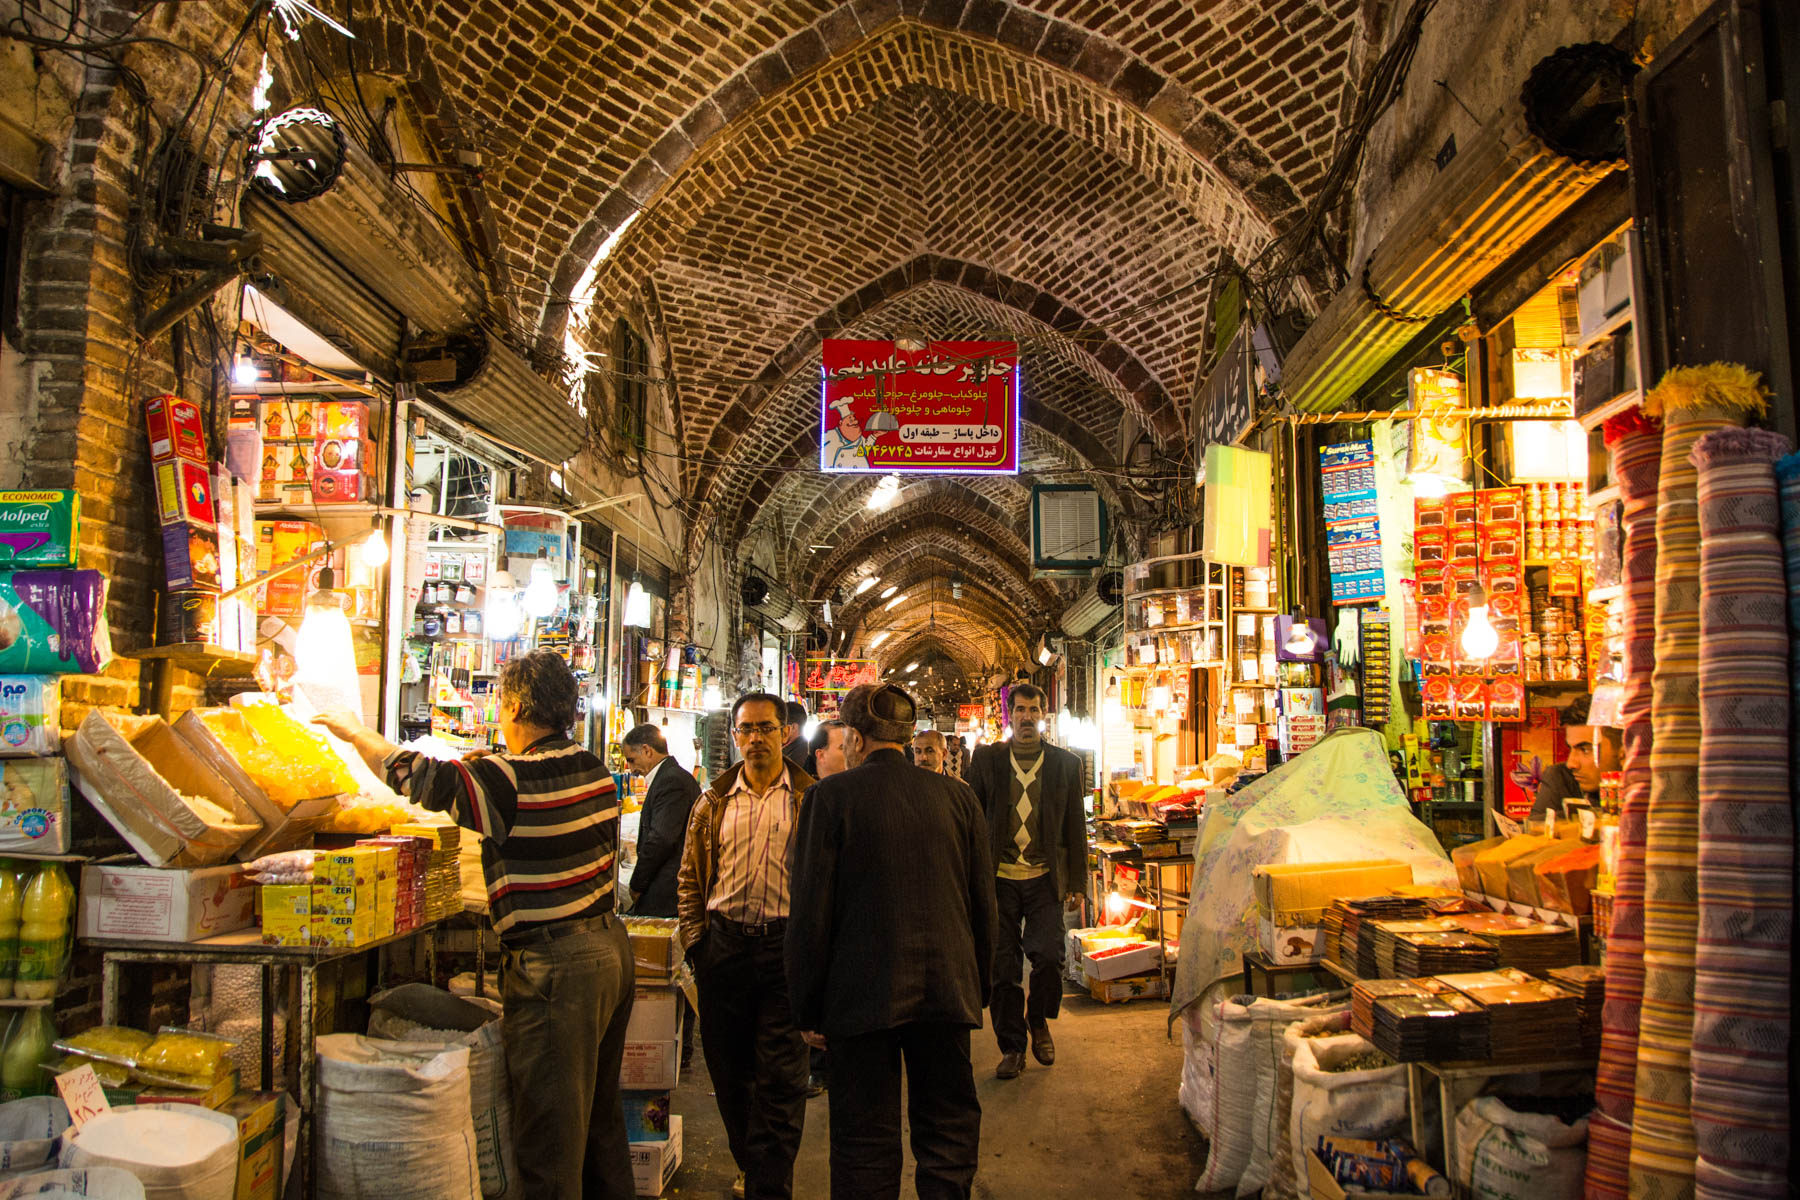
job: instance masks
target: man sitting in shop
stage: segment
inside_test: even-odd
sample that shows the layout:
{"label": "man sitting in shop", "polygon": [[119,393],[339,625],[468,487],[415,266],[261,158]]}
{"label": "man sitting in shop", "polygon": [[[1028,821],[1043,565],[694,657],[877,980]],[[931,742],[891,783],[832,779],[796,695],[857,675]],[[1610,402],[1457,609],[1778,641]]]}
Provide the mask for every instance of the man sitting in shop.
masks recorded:
{"label": "man sitting in shop", "polygon": [[[1004,1080],[1018,1076],[1024,1068],[1028,1033],[1031,1053],[1044,1066],[1055,1062],[1055,1046],[1047,1023],[1059,1014],[1065,949],[1063,908],[1080,902],[1087,874],[1087,843],[1080,761],[1074,754],[1044,742],[1040,728],[1046,717],[1046,694],[1032,683],[1014,684],[1008,697],[1012,738],[974,751],[966,780],[982,804],[989,827],[997,874],[998,927],[990,1013],[1002,1057],[995,1074]],[[1022,985],[1026,960],[1030,962],[1029,1001]]]}
{"label": "man sitting in shop", "polygon": [[509,660],[499,678],[499,724],[507,750],[471,753],[460,760],[440,761],[395,746],[345,712],[323,714],[315,720],[347,743],[396,790],[424,808],[451,814],[459,825],[479,833],[491,916],[502,945],[502,1037],[510,1086],[512,1125],[523,1194],[538,1200],[626,1200],[636,1193],[619,1081],[636,976],[624,925],[614,917],[613,871],[620,805],[606,764],[566,736],[576,717],[577,683],[566,662],[552,651],[540,650]]}
{"label": "man sitting in shop", "polygon": [[945,774],[946,744],[942,733],[934,729],[918,731],[912,738],[913,763],[920,768],[938,774]]}
{"label": "man sitting in shop", "polygon": [[1542,822],[1548,812],[1554,811],[1559,820],[1575,815],[1569,810],[1575,806],[1597,807],[1602,774],[1620,769],[1619,734],[1613,730],[1587,724],[1590,713],[1590,697],[1583,695],[1575,698],[1563,711],[1561,718],[1569,748],[1565,762],[1553,765],[1545,770],[1539,782],[1530,816],[1533,822]]}

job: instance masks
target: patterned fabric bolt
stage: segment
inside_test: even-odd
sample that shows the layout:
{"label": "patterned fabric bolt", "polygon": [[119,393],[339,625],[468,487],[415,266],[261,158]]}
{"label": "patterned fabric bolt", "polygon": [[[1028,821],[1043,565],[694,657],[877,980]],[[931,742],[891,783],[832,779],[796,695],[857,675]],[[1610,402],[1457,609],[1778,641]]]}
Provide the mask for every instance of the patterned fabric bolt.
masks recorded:
{"label": "patterned fabric bolt", "polygon": [[1785,437],[1771,431],[1724,429],[1700,438],[1691,457],[1697,470],[1701,552],[1699,835],[1697,862],[1699,920],[1695,962],[1692,1097],[1697,1154],[1695,1195],[1720,1199],[1787,1196],[1790,958],[1793,907],[1794,829],[1788,766],[1789,678],[1786,588],[1773,462],[1791,449]]}
{"label": "patterned fabric bolt", "polygon": [[1665,420],[1658,490],[1655,640],[1652,697],[1651,793],[1646,826],[1644,885],[1644,979],[1632,1128],[1630,1195],[1637,1200],[1677,1200],[1694,1195],[1695,1150],[1691,1103],[1691,1052],[1694,1024],[1694,966],[1698,915],[1696,866],[1698,834],[1700,557],[1697,473],[1689,456],[1698,438],[1715,430],[1741,424],[1744,416],[1762,403],[1760,385],[1739,368],[1708,367],[1673,370],[1646,399],[1646,408]]}
{"label": "patterned fabric bolt", "polygon": [[1605,423],[1613,478],[1618,481],[1622,498],[1623,564],[1626,685],[1620,718],[1624,731],[1623,784],[1614,900],[1606,953],[1607,975],[1601,1054],[1596,1086],[1597,1104],[1608,1122],[1591,1122],[1587,1181],[1588,1195],[1596,1200],[1624,1200],[1627,1194],[1631,1120],[1636,1076],[1639,1015],[1643,986],[1643,882],[1645,818],[1649,798],[1651,730],[1650,678],[1653,665],[1656,550],[1655,521],[1662,434],[1660,424],[1633,411]]}

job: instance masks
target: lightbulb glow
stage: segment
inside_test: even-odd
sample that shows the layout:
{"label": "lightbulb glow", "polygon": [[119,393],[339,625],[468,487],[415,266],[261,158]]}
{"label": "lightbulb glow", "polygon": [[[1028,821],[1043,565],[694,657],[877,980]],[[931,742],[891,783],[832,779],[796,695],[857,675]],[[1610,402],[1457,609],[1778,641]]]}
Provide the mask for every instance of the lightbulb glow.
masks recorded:
{"label": "lightbulb glow", "polygon": [[628,590],[622,617],[623,624],[628,627],[648,628],[651,622],[651,607],[649,595],[639,582],[634,580]]}
{"label": "lightbulb glow", "polygon": [[372,536],[363,543],[361,549],[361,557],[365,565],[372,569],[378,569],[388,562],[390,555],[390,549],[383,530],[377,529]]}
{"label": "lightbulb glow", "polygon": [[496,641],[507,641],[517,637],[522,625],[523,614],[520,609],[512,577],[508,572],[502,570],[495,573],[490,579],[486,589],[484,612],[484,627],[489,638]]}
{"label": "lightbulb glow", "polygon": [[884,631],[877,634],[869,641],[869,648],[872,650],[878,648],[892,636],[891,631]]}
{"label": "lightbulb glow", "polygon": [[1109,915],[1115,919],[1123,916],[1128,907],[1126,900],[1117,890],[1109,892],[1106,901],[1106,908]]}
{"label": "lightbulb glow", "polygon": [[341,595],[322,587],[309,596],[295,645],[295,684],[314,692],[316,704],[348,704],[360,714],[360,690],[351,629]]}
{"label": "lightbulb glow", "polygon": [[1493,655],[1498,648],[1499,640],[1498,632],[1491,622],[1488,604],[1471,606],[1470,616],[1461,636],[1461,646],[1465,656],[1477,660],[1485,660]]}
{"label": "lightbulb glow", "polygon": [[890,585],[880,593],[878,598],[882,600],[886,600],[895,594],[898,590],[897,585]]}
{"label": "lightbulb glow", "polygon": [[880,581],[880,576],[868,576],[863,579],[857,584],[853,594],[859,596],[865,593],[877,585]]}
{"label": "lightbulb glow", "polygon": [[233,380],[236,385],[242,387],[253,387],[259,382],[259,376],[257,368],[252,360],[241,358],[235,361],[233,372]]}
{"label": "lightbulb glow", "polygon": [[889,600],[883,607],[884,611],[892,609],[905,601],[908,597],[908,593],[902,593]]}
{"label": "lightbulb glow", "polygon": [[552,569],[546,559],[538,559],[532,564],[530,581],[521,598],[520,602],[526,614],[535,618],[548,618],[556,609],[558,594]]}

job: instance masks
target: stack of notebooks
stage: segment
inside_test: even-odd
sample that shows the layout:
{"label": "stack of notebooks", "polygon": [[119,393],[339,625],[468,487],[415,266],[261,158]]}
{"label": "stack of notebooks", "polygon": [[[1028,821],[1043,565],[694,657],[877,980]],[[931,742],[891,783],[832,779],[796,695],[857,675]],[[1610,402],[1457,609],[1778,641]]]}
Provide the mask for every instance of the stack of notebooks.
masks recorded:
{"label": "stack of notebooks", "polygon": [[1334,900],[1333,904],[1323,912],[1321,920],[1321,951],[1323,959],[1340,966],[1345,965],[1342,953],[1345,910],[1341,906],[1342,902]]}
{"label": "stack of notebooks", "polygon": [[1472,934],[1453,929],[1439,932],[1426,931],[1401,933],[1396,936],[1393,951],[1394,974],[1404,977],[1412,977],[1487,970],[1499,966],[1498,950],[1488,942]]}
{"label": "stack of notebooks", "polygon": [[1374,926],[1377,922],[1413,920],[1424,917],[1426,912],[1424,901],[1416,898],[1387,895],[1334,901],[1334,907],[1342,905],[1344,914],[1338,962],[1361,978],[1379,978]]}
{"label": "stack of notebooks", "polygon": [[1498,966],[1518,969],[1540,977],[1555,968],[1576,965],[1580,959],[1579,931],[1567,926],[1542,923],[1529,918],[1495,913],[1472,913],[1456,917],[1458,927],[1491,943],[1498,952]]}
{"label": "stack of notebooks", "polygon": [[1373,1040],[1374,1006],[1384,1000],[1401,997],[1422,997],[1434,994],[1431,979],[1362,979],[1354,983],[1351,994],[1351,1023],[1353,1031],[1361,1036]]}
{"label": "stack of notebooks", "polygon": [[1585,1055],[1598,1055],[1600,1047],[1605,986],[1604,968],[1594,966],[1576,965],[1552,969],[1547,975],[1550,980],[1573,994],[1576,998],[1582,1048]]}
{"label": "stack of notebooks", "polygon": [[1479,1004],[1487,1012],[1488,1058],[1502,1062],[1526,1062],[1566,1058],[1581,1037],[1576,996],[1553,983],[1537,979],[1516,968],[1502,968],[1493,971],[1443,976],[1438,979]]}
{"label": "stack of notebooks", "polygon": [[1378,1000],[1373,1004],[1371,1042],[1395,1061],[1464,1061],[1488,1057],[1491,1018],[1488,1010],[1467,996],[1452,990],[1426,995],[1396,995]]}

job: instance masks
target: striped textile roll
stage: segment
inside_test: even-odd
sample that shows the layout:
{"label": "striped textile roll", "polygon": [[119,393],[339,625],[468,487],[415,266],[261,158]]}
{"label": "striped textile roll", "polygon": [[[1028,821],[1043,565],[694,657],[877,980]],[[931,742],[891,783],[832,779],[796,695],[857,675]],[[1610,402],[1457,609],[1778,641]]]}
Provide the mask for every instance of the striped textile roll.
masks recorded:
{"label": "striped textile roll", "polygon": [[1650,677],[1653,663],[1656,548],[1655,511],[1662,438],[1661,424],[1633,411],[1605,422],[1605,437],[1611,457],[1611,477],[1618,482],[1622,498],[1624,655],[1625,689],[1619,720],[1624,728],[1623,781],[1614,899],[1606,952],[1607,978],[1601,1053],[1596,1086],[1597,1105],[1623,1132],[1626,1148],[1618,1155],[1617,1189],[1602,1186],[1590,1169],[1590,1196],[1623,1196],[1637,1064],[1637,1043],[1643,974],[1643,864],[1645,813],[1649,797]]}
{"label": "striped textile roll", "polygon": [[1672,370],[1646,400],[1646,409],[1665,420],[1658,494],[1655,635],[1652,699],[1651,786],[1644,859],[1644,977],[1632,1128],[1630,1193],[1634,1200],[1677,1200],[1694,1195],[1695,1150],[1691,1106],[1691,1061],[1695,943],[1698,917],[1697,881],[1699,718],[1699,542],[1697,474],[1689,456],[1697,439],[1713,430],[1738,425],[1760,392],[1739,400],[1723,367]]}
{"label": "striped textile roll", "polygon": [[1699,832],[1697,855],[1698,930],[1695,957],[1692,1050],[1692,1114],[1697,1154],[1696,1196],[1713,1200],[1788,1196],[1788,1073],[1793,915],[1794,825],[1789,770],[1789,650],[1787,596],[1774,463],[1791,448],[1786,438],[1768,430],[1722,429],[1701,437],[1690,456],[1698,472],[1698,514],[1701,536]]}
{"label": "striped textile roll", "polygon": [[1631,1128],[1600,1111],[1589,1116],[1584,1199],[1589,1200],[1625,1200],[1628,1196],[1628,1172],[1631,1143]]}

